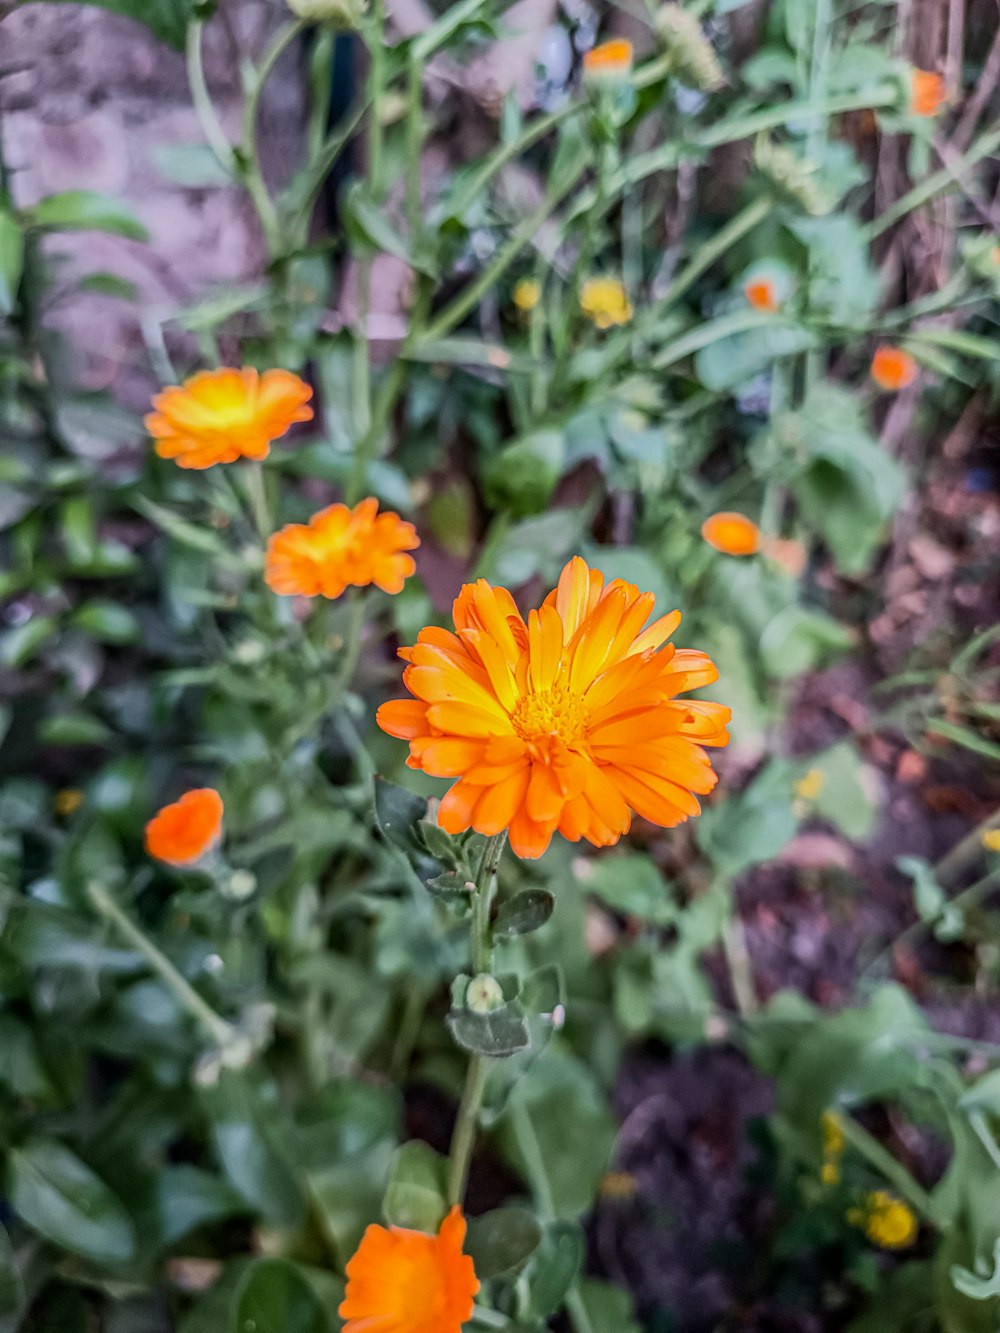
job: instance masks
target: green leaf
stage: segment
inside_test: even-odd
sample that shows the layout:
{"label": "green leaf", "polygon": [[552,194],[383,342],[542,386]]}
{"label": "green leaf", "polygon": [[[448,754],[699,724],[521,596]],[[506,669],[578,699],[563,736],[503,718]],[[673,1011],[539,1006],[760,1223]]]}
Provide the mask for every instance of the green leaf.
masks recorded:
{"label": "green leaf", "polygon": [[219,1160],[230,1183],[242,1198],[276,1226],[295,1226],[301,1221],[303,1202],[289,1145],[279,1111],[264,1100],[247,1074],[224,1070],[215,1086],[201,1089],[201,1095],[212,1122],[212,1135]]}
{"label": "green leaf", "polygon": [[82,292],[93,293],[133,301],[138,300],[138,290],[134,283],[113,273],[100,271],[89,274],[79,280],[78,289]]}
{"label": "green leaf", "polygon": [[21,1312],[25,1298],[25,1287],[19,1271],[15,1254],[6,1230],[0,1226],[0,1319],[13,1321],[12,1326],[16,1326],[16,1317]]}
{"label": "green leaf", "polygon": [[427,800],[394,783],[378,778],[375,782],[375,819],[380,830],[389,842],[407,852],[411,851],[417,823],[425,817],[427,809]]}
{"label": "green leaf", "polygon": [[135,20],[147,26],[157,38],[179,50],[183,49],[188,24],[196,13],[209,13],[215,5],[202,0],[84,0],[86,2],[109,11]]}
{"label": "green leaf", "polygon": [[808,769],[817,768],[823,775],[823,785],[814,803],[815,813],[836,825],[845,836],[855,841],[862,841],[872,832],[876,819],[876,806],[866,790],[864,766],[854,746],[849,742],[844,742],[810,759],[807,765]]}
{"label": "green leaf", "polygon": [[195,142],[194,143],[154,144],[151,149],[150,156],[155,167],[166,179],[185,188],[203,189],[224,187],[232,185],[232,176],[224,167],[208,144]]}
{"label": "green leaf", "polygon": [[46,230],[100,230],[140,241],[148,240],[148,233],[145,227],[119,199],[93,191],[77,190],[49,195],[24,213],[29,226]]}
{"label": "green leaf", "polygon": [[507,1058],[530,1046],[530,1035],[523,1009],[517,1001],[510,1001],[487,1013],[477,1013],[467,1009],[454,1011],[447,1018],[447,1024],[457,1044],[470,1053],[493,1058]]}
{"label": "green leaf", "polygon": [[792,810],[793,788],[792,772],[787,762],[775,760],[768,764],[743,791],[706,809],[696,824],[696,835],[702,848],[713,862],[733,877],[751,866],[774,859],[795,834],[798,824]]}
{"label": "green leaf", "polygon": [[499,508],[506,509],[518,516],[538,514],[545,508],[562,474],[565,458],[565,444],[563,432],[545,429],[526,436],[502,449],[491,457],[484,468],[483,478],[489,502]]}
{"label": "green leaf", "polygon": [[558,1220],[546,1225],[541,1243],[532,1261],[527,1277],[530,1307],[540,1319],[546,1320],[560,1308],[565,1296],[582,1267],[584,1255],[584,1239],[579,1225],[574,1222]]}
{"label": "green leaf", "polygon": [[961,1109],[967,1111],[986,1111],[991,1115],[1000,1118],[1000,1069],[994,1069],[977,1080],[962,1096],[959,1103]]}
{"label": "green leaf", "polygon": [[0,636],[0,663],[16,669],[25,666],[31,662],[42,647],[58,631],[58,621],[52,616],[36,616],[22,624],[3,632]]}
{"label": "green leaf", "polygon": [[523,1207],[510,1206],[500,1208],[470,1220],[466,1251],[473,1259],[477,1278],[484,1280],[515,1272],[524,1266],[541,1243],[542,1229],[535,1215]]}
{"label": "green leaf", "polygon": [[554,909],[554,898],[548,891],[539,889],[527,889],[501,904],[494,921],[493,932],[495,938],[509,938],[527,934],[539,929],[549,920]]}
{"label": "green leaf", "polygon": [[787,680],[823,665],[845,652],[854,644],[856,637],[854,632],[820,611],[794,605],[779,612],[765,627],[760,639],[761,658],[769,675],[776,679]]}
{"label": "green leaf", "polygon": [[696,353],[694,366],[696,376],[706,388],[717,391],[733,389],[744,384],[779,359],[816,346],[817,336],[810,331],[788,323],[775,316],[772,323],[714,341]]}
{"label": "green leaf", "polygon": [[581,889],[598,897],[615,911],[659,923],[666,922],[672,916],[669,888],[655,864],[648,856],[640,853],[614,854],[585,862],[585,873],[581,870]]}
{"label": "green leaf", "polygon": [[113,734],[109,727],[98,718],[82,709],[60,713],[44,720],[40,723],[38,732],[39,738],[45,744],[61,746],[82,745],[104,745],[112,738]]}
{"label": "green leaf", "polygon": [[255,1261],[247,1270],[234,1298],[228,1333],[328,1333],[330,1322],[323,1305],[299,1267],[287,1259],[269,1258]]}
{"label": "green leaf", "polygon": [[118,602],[95,600],[84,604],[74,614],[72,622],[76,627],[85,631],[103,642],[120,645],[138,642],[140,635],[139,624],[133,612]]}
{"label": "green leaf", "polygon": [[125,1264],[135,1256],[136,1239],[132,1222],[122,1203],[98,1176],[67,1148],[55,1140],[35,1138],[10,1152],[8,1190],[12,1207],[31,1228],[58,1246],[99,1263]]}
{"label": "green leaf", "polygon": [[24,244],[23,234],[19,224],[9,211],[0,206],[0,314],[8,316],[13,312],[22,273]]}
{"label": "green leaf", "polygon": [[384,252],[396,256],[412,267],[431,276],[435,275],[436,269],[425,257],[414,253],[405,237],[398,232],[389,219],[386,209],[375,201],[367,187],[361,181],[356,181],[345,191],[343,207],[344,225],[355,249],[370,252]]}
{"label": "green leaf", "polygon": [[0,1012],[0,1083],[15,1097],[35,1101],[47,1101],[53,1097],[53,1087],[40,1059],[34,1035],[28,1026],[12,1014]]}
{"label": "green leaf", "polygon": [[447,1193],[447,1162],[423,1141],[413,1141],[401,1145],[393,1159],[383,1205],[383,1214],[388,1224],[430,1233],[436,1232],[448,1210]]}
{"label": "green leaf", "polygon": [[580,1285],[580,1293],[593,1329],[612,1330],[616,1333],[642,1333],[636,1320],[634,1305],[630,1292],[621,1287],[588,1277]]}
{"label": "green leaf", "polygon": [[992,1274],[980,1276],[959,1265],[953,1265],[950,1270],[951,1279],[958,1291],[977,1302],[1000,1297],[1000,1238],[994,1246]]}
{"label": "green leaf", "polygon": [[189,1165],[161,1167],[156,1176],[154,1207],[160,1245],[169,1246],[202,1225],[237,1215],[246,1211],[246,1204],[223,1178]]}

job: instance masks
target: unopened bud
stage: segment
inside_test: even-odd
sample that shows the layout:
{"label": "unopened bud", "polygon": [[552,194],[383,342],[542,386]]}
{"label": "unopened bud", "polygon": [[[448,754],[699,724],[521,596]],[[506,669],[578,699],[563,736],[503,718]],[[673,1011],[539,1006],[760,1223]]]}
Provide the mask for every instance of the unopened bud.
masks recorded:
{"label": "unopened bud", "polygon": [[502,1006],[504,1002],[503,992],[498,982],[493,976],[483,973],[472,978],[467,987],[465,1000],[467,1008],[475,1013],[486,1014]]}
{"label": "unopened bud", "polygon": [[244,869],[234,870],[228,878],[222,880],[219,887],[223,897],[232,901],[243,901],[253,895],[257,888],[257,879],[253,873]]}
{"label": "unopened bud", "polygon": [[799,156],[795,151],[783,144],[776,144],[765,135],[760,135],[755,143],[754,160],[756,165],[788,199],[798,204],[810,215],[821,216],[830,213],[836,205],[836,199],[817,176],[819,168],[817,164]]}
{"label": "unopened bud", "polygon": [[713,48],[696,17],[676,3],[668,3],[661,6],[655,18],[656,30],[667,53],[673,57],[677,73],[691,81],[694,86],[704,91],[714,91],[725,83],[724,73]]}
{"label": "unopened bud", "polygon": [[367,6],[364,0],[287,0],[288,7],[295,16],[305,21],[329,24],[338,29],[352,31],[359,27]]}

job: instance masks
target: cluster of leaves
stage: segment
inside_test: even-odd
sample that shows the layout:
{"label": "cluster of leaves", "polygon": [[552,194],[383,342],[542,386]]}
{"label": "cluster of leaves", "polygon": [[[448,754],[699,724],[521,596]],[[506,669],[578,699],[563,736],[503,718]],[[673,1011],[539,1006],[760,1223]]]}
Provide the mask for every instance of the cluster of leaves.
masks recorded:
{"label": "cluster of leaves", "polygon": [[[360,487],[409,515],[453,562],[511,587],[550,581],[575,551],[686,611],[685,630],[716,657],[753,777],[711,803],[668,876],[659,847],[586,857],[559,845],[537,866],[504,864],[493,923],[500,1002],[471,1004],[467,921],[483,840],[447,838],[427,811],[437,783],[371,781],[375,770],[400,777],[400,748],[372,732],[372,703],[399,679],[381,645],[439,617],[418,578],[390,603],[368,601],[363,690],[344,667],[356,606],[320,605],[304,620],[261,587],[259,498],[226,468],[192,479],[136,450],[140,425],[108,398],[74,392],[65,349],[43,318],[51,231],[93,227],[142,241],[144,230],[120,202],[82,191],[24,207],[0,199],[2,542],[0,671],[11,700],[0,718],[0,1138],[6,1164],[0,1250],[0,1317],[8,1328],[87,1330],[98,1308],[120,1329],[334,1329],[345,1264],[370,1220],[433,1228],[445,1211],[442,1158],[407,1132],[402,1091],[420,1081],[456,1098],[468,1053],[493,1065],[483,1125],[514,1181],[508,1201],[476,1217],[469,1239],[492,1327],[539,1331],[565,1305],[579,1328],[632,1328],[628,1296],[582,1274],[585,1218],[615,1151],[609,1095],[624,1050],[638,1040],[698,1043],[721,1021],[777,1085],[773,1145],[790,1214],[785,1247],[843,1244],[848,1193],[884,1182],[894,1159],[858,1125],[842,1192],[818,1190],[821,1112],[887,1101],[949,1142],[951,1168],[933,1188],[892,1173],[941,1240],[885,1280],[856,1242],[850,1279],[880,1308],[956,1332],[996,1326],[997,1075],[966,1087],[940,1042],[898,990],[881,990],[867,1007],[830,1017],[786,996],[741,1021],[722,1013],[703,955],[731,942],[734,880],[779,855],[808,818],[861,841],[876,818],[856,748],[847,741],[806,759],[760,758],[796,679],[854,644],[820,570],[857,582],[872,568],[907,477],[877,440],[864,373],[874,340],[901,335],[926,367],[962,387],[999,358],[976,324],[960,333],[913,322],[963,301],[983,325],[998,279],[981,242],[941,298],[886,312],[874,266],[867,176],[829,117],[875,105],[886,129],[912,134],[911,169],[924,177],[928,143],[875,5],[833,23],[812,0],[779,0],[762,50],[723,84],[671,28],[628,86],[571,96],[547,117],[526,120],[512,97],[504,106],[496,148],[420,189],[421,108],[385,128],[380,157],[344,193],[342,239],[309,248],[309,209],[351,126],[326,134],[324,95],[313,110],[308,164],[260,218],[271,259],[266,280],[210,297],[175,320],[210,355],[237,333],[249,359],[311,369],[322,411],[316,432],[268,460],[263,503],[280,520],[310,513],[304,489]],[[415,278],[410,330],[398,358],[371,383],[363,332],[323,332],[325,308],[348,266],[362,275],[380,253],[405,261]],[[189,874],[156,869],[142,854],[141,827],[161,801],[204,779],[226,797],[225,854]],[[417,37],[383,49],[381,28],[362,29],[378,60],[376,106],[420,79],[427,61],[503,28],[488,6],[466,0]],[[698,533],[709,512],[736,506],[804,548],[805,576],[766,556],[739,562],[712,553]],[[733,183],[723,215],[707,199],[668,246],[663,226],[679,176],[700,181],[719,146],[757,139],[753,171]],[[637,313],[624,327],[599,333],[579,310],[580,281],[593,271],[622,275]],[[209,17],[198,4],[106,2],[178,46]],[[252,136],[219,164],[262,205]],[[949,927],[943,891],[917,866],[919,911],[936,930]],[[763,276],[781,297],[776,314],[748,309],[744,285]],[[327,31],[313,45],[311,86],[327,86],[334,43]],[[523,277],[540,283],[539,302],[522,314],[511,297]],[[596,919],[612,927],[613,944],[597,958],[587,937]],[[95,273],[82,286],[127,298],[116,275]]]}

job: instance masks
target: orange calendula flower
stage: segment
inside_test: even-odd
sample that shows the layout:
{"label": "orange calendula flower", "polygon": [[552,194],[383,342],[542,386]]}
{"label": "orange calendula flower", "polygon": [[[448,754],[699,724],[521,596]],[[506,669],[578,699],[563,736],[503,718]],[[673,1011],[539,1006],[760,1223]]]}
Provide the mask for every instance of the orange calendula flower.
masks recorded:
{"label": "orange calendula flower", "polygon": [[769,279],[760,279],[747,282],[743,288],[744,296],[748,303],[753,309],[767,313],[775,313],[781,308],[774,282]]}
{"label": "orange calendula flower", "polygon": [[408,664],[402,680],[414,699],[383,704],[377,715],[383,731],[410,742],[409,766],[434,776],[458,779],[441,801],[437,821],[450,834],[473,828],[488,836],[508,829],[513,852],[526,859],[541,856],[557,828],[568,840],[611,846],[629,829],[633,811],[660,826],[673,826],[701,812],[696,794],[709,793],[718,781],[703,746],[725,746],[730,710],[720,704],[682,700],[676,697],[717,680],[718,670],[704,653],[664,645],[681,620],[676,610],[643,628],[654,606],[654,596],[619,578],[605,585],[604,576],[577,556],[564,567],[556,589],[524,621],[509,591],[481,581],[463,587],[453,606],[455,633],[436,627],[422,629],[416,645],[399,651]]}
{"label": "orange calendula flower", "polygon": [[870,369],[871,377],[880,388],[889,392],[897,392],[911,385],[916,378],[918,371],[917,363],[912,356],[901,348],[886,345],[878,348],[873,357]]}
{"label": "orange calendula flower", "polygon": [[274,592],[284,595],[339,597],[348,586],[364,587],[374,584],[389,594],[400,593],[406,578],[415,572],[415,562],[407,552],[420,546],[414,526],[391,511],[378,514],[378,501],[370,496],[352,509],[337,503],[314,515],[307,524],[289,524],[269,539],[265,560],[265,582]]}
{"label": "orange calendula flower", "polygon": [[271,442],[285,434],[293,423],[311,420],[314,412],[307,404],[313,390],[293,373],[275,368],[259,374],[254,368],[223,368],[196,374],[180,386],[168,387],[153,398],[154,411],[145,417],[145,427],[154,438],[157,455],[176,461],[180,467],[199,470],[245,457],[258,460],[268,456]]}
{"label": "orange calendula flower", "polygon": [[145,846],[148,853],[156,859],[175,866],[193,865],[216,844],[221,834],[223,814],[223,803],[219,793],[210,787],[187,792],[176,802],[163,807],[145,826]]}
{"label": "orange calendula flower", "polygon": [[346,1268],[347,1292],[338,1312],[344,1322],[343,1333],[459,1333],[461,1326],[472,1316],[474,1299],[480,1285],[474,1270],[473,1260],[462,1252],[467,1225],[460,1209],[455,1205],[443,1221],[436,1236],[400,1227],[369,1226]]}
{"label": "orange calendula flower", "polygon": [[628,77],[632,70],[634,53],[632,45],[627,39],[612,39],[601,44],[586,52],[583,57],[583,71],[587,82],[599,82],[620,80]]}
{"label": "orange calendula flower", "polygon": [[746,556],[754,554],[761,546],[761,534],[757,525],[744,515],[737,512],[720,512],[710,516],[702,525],[701,530],[702,537],[711,546],[722,553],[732,556]]}
{"label": "orange calendula flower", "polygon": [[943,77],[935,72],[918,69],[913,69],[911,77],[911,97],[910,108],[913,114],[924,117],[932,117],[936,115],[946,99],[945,83]]}

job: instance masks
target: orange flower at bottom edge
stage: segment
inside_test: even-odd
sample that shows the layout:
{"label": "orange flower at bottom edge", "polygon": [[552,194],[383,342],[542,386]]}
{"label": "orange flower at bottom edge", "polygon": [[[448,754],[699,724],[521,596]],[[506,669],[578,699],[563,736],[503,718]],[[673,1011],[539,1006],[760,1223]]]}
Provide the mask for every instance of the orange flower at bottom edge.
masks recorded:
{"label": "orange flower at bottom edge", "polygon": [[472,1316],[474,1299],[480,1285],[474,1270],[473,1260],[462,1252],[467,1226],[460,1209],[455,1205],[443,1221],[436,1236],[405,1228],[370,1225],[346,1268],[347,1292],[338,1312],[344,1323],[343,1333],[459,1333],[461,1326]]}
{"label": "orange flower at bottom edge", "polygon": [[626,78],[632,70],[634,54],[631,42],[625,39],[612,39],[600,44],[584,53],[582,63],[585,78],[589,81]]}
{"label": "orange flower at bottom edge", "polygon": [[900,348],[893,346],[882,346],[877,349],[872,360],[870,370],[871,377],[880,388],[889,392],[897,392],[911,385],[916,378],[918,371],[917,363],[911,355]]}
{"label": "orange flower at bottom edge", "polygon": [[349,585],[363,587],[373,583],[389,594],[400,593],[406,578],[415,572],[415,561],[406,553],[420,545],[414,526],[390,511],[379,514],[377,499],[369,497],[351,509],[342,504],[334,504],[314,515],[307,524],[289,524],[269,539],[265,561],[265,582],[274,592],[284,595],[339,597]]}
{"label": "orange flower at bottom edge", "polygon": [[946,91],[943,77],[939,74],[917,68],[911,72],[911,95],[910,108],[913,114],[924,117],[932,117],[938,113],[946,98]]}
{"label": "orange flower at bottom edge", "polygon": [[719,678],[707,655],[665,644],[681,620],[675,611],[643,628],[654,607],[654,596],[619,578],[605,585],[604,576],[577,556],[564,567],[556,588],[524,621],[509,591],[481,581],[463,587],[453,606],[455,633],[433,626],[420,631],[416,645],[399,650],[407,665],[402,682],[415,698],[383,704],[376,717],[383,730],[410,743],[409,766],[434,776],[458,779],[441,800],[437,822],[450,834],[472,828],[488,836],[508,830],[514,854],[533,859],[545,852],[556,829],[572,842],[584,838],[599,847],[614,844],[630,827],[632,811],[660,826],[673,826],[700,812],[697,794],[709,793],[718,781],[703,746],[725,746],[730,709],[718,704],[677,698]]}
{"label": "orange flower at bottom edge", "polygon": [[748,556],[757,552],[761,544],[761,534],[757,525],[744,515],[737,512],[720,512],[710,516],[702,525],[701,530],[702,537],[712,547],[722,553],[732,556]]}
{"label": "orange flower at bottom edge", "polygon": [[154,438],[157,455],[176,461],[180,467],[200,470],[243,457],[260,460],[268,455],[271,442],[285,434],[293,423],[309,421],[314,414],[307,404],[313,390],[294,373],[274,368],[259,374],[254,368],[223,368],[196,374],[181,385],[168,387],[153,398],[154,411],[146,416],[143,423]]}
{"label": "orange flower at bottom edge", "polygon": [[775,285],[770,279],[760,279],[747,282],[744,286],[743,291],[746,300],[753,309],[767,313],[776,313],[780,307]]}
{"label": "orange flower at bottom edge", "polygon": [[221,835],[223,812],[223,802],[218,792],[210,788],[188,791],[176,802],[163,807],[145,826],[145,846],[148,853],[156,859],[175,866],[193,865],[216,843]]}

